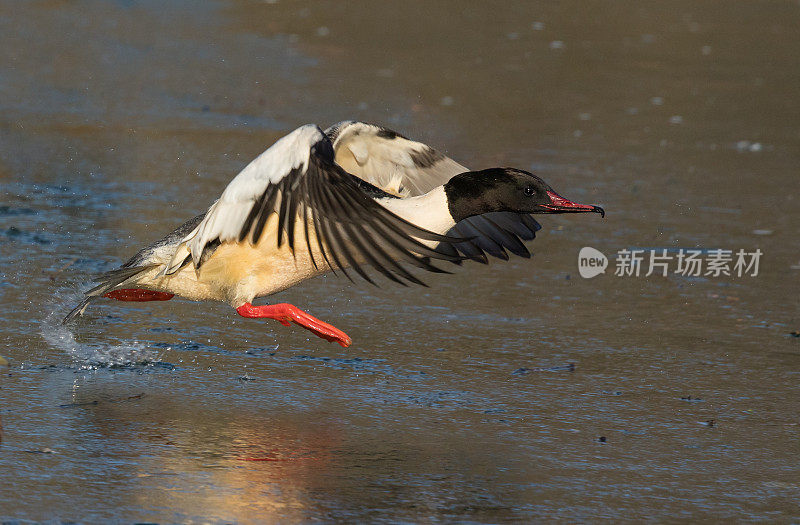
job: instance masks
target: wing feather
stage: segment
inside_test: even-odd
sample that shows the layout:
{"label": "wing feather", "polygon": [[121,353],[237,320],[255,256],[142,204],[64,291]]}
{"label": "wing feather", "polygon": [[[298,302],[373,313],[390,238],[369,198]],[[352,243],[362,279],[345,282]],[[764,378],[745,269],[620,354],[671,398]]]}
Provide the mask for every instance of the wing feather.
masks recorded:
{"label": "wing feather", "polygon": [[[404,284],[403,280],[417,284],[424,284],[398,264],[398,260],[435,272],[445,272],[432,264],[432,260],[459,262],[462,258],[452,244],[464,240],[437,234],[412,224],[379,204],[364,192],[364,182],[348,173],[334,162],[333,148],[329,140],[318,127],[310,125],[299,128],[278,141],[234,178],[197,227],[181,241],[187,248],[197,269],[204,263],[201,255],[206,244],[223,242],[249,242],[255,245],[270,237],[263,235],[270,216],[277,214],[277,247],[285,243],[296,254],[298,249],[308,249],[314,265],[325,264],[332,270],[340,270],[350,279],[349,269],[374,284],[363,265],[370,265],[390,280]],[[297,220],[303,221],[303,243],[296,238]],[[177,269],[178,265],[174,262],[168,266]],[[315,242],[310,238],[314,231]]]}
{"label": "wing feather", "polygon": [[[352,121],[343,121],[328,128],[325,132],[333,144],[336,162],[348,172],[377,187],[384,191],[402,198],[418,196],[446,183],[454,176],[470,170],[436,150],[424,144],[407,138],[392,130],[368,123]],[[467,258],[487,264],[485,253],[504,260],[509,259],[506,250],[521,257],[530,257],[530,253],[522,241],[532,240],[540,226],[530,215],[510,212],[495,212],[463,220],[450,232],[468,239],[453,246]]]}
{"label": "wing feather", "polygon": [[350,173],[396,196],[409,197],[422,195],[439,186],[444,184],[455,175],[469,171],[467,168],[427,145],[407,138],[389,129],[363,122],[345,121],[332,126],[326,132],[333,143],[336,162]]}

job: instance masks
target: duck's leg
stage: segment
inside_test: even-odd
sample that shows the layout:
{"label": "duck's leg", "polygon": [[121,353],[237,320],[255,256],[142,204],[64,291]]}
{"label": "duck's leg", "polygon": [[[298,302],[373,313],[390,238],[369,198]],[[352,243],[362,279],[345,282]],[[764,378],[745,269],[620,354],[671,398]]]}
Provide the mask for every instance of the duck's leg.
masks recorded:
{"label": "duck's leg", "polygon": [[330,342],[337,342],[344,347],[349,347],[352,341],[350,337],[339,329],[316,318],[290,304],[285,303],[272,305],[254,306],[248,302],[240,306],[236,310],[239,315],[249,318],[266,318],[275,319],[285,326],[289,326],[293,322],[305,328],[320,337]]}
{"label": "duck's leg", "polygon": [[149,301],[165,301],[173,298],[175,294],[142,289],[118,289],[104,294],[104,297],[110,298],[122,301],[142,302]]}

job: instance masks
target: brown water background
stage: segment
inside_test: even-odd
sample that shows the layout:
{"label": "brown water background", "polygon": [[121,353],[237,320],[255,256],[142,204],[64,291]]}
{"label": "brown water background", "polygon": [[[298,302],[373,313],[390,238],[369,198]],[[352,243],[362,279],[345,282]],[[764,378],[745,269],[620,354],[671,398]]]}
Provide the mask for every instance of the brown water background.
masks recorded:
{"label": "brown water background", "polygon": [[[15,1],[0,1],[0,353],[11,365],[0,369],[0,519],[87,522],[304,522],[759,521],[800,521],[800,337],[800,248],[800,3],[796,1],[367,2]],[[330,276],[305,283],[274,298],[295,304],[347,331],[355,345],[346,350],[275,322],[244,320],[226,305],[184,302],[96,305],[70,331],[56,327],[93,274],[110,268],[213,202],[233,175],[280,136],[306,122],[327,125],[350,117],[380,123],[435,146],[474,169],[505,164],[535,171],[569,199],[604,205],[608,216],[544,216],[533,259],[466,266],[451,276],[428,277],[431,288],[368,287]],[[630,248],[763,251],[757,277],[614,276],[615,253]],[[591,245],[611,258],[606,274],[586,280],[577,275],[578,250]]]}

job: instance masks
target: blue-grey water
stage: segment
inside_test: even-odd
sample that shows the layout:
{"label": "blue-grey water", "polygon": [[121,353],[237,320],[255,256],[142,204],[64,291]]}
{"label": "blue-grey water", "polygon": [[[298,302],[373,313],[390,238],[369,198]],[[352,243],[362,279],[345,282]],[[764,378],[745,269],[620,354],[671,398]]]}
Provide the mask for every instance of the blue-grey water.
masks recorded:
{"label": "blue-grey water", "polygon": [[[800,521],[800,293],[800,195],[797,190],[800,161],[800,4],[794,1],[668,2],[302,2],[295,1],[0,1],[0,354],[9,364],[0,368],[0,522],[158,523],[745,521]],[[94,274],[110,269],[210,204],[239,169],[279,137],[305,122],[328,124],[350,118],[373,121],[429,143],[470,167],[511,166],[534,170],[567,198],[605,206],[608,216],[543,216],[533,259],[465,266],[450,276],[426,276],[431,288],[372,287],[329,276],[305,283],[273,299],[298,306],[346,331],[355,342],[348,350],[273,321],[242,319],[228,305],[182,301],[96,304],[74,326],[58,326]],[[623,249],[688,250],[762,250],[758,275],[679,276],[672,258],[669,275],[615,276],[618,254]],[[578,251],[589,245],[610,258],[605,274],[586,280],[578,274]]]}

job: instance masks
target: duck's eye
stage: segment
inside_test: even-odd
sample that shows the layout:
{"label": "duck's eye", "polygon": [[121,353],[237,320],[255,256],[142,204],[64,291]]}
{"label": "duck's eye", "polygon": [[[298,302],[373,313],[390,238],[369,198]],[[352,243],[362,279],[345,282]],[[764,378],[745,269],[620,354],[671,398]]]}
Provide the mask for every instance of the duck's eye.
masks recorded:
{"label": "duck's eye", "polygon": [[527,187],[526,187],[524,191],[527,196],[531,196],[535,194],[535,191],[533,187],[529,186]]}

